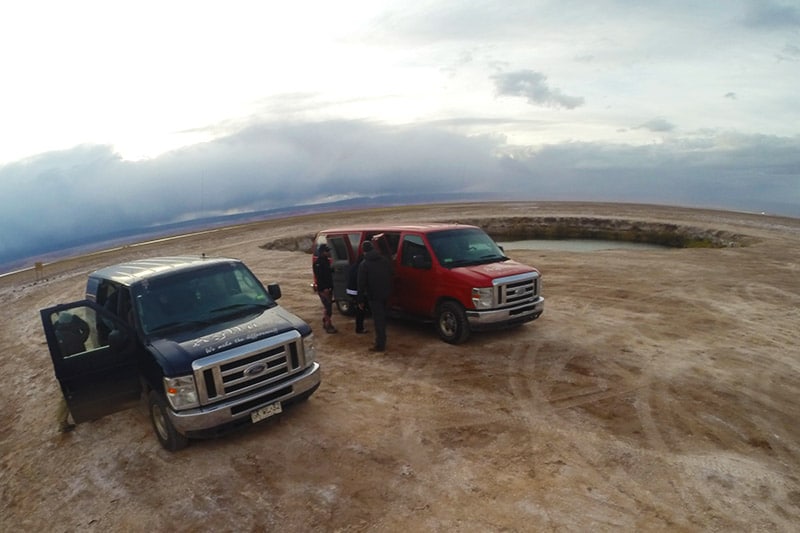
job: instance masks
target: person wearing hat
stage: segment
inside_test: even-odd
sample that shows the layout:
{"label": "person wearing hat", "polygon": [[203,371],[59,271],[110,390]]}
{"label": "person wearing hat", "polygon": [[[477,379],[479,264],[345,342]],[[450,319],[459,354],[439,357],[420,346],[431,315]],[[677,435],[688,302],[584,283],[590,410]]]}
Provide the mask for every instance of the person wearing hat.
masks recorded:
{"label": "person wearing hat", "polygon": [[331,333],[337,333],[337,329],[333,326],[332,321],[333,285],[333,276],[330,261],[330,248],[324,243],[319,246],[317,257],[313,265],[314,272],[316,279],[317,292],[323,307],[323,326],[326,332]]}
{"label": "person wearing hat", "polygon": [[368,301],[372,315],[375,334],[375,343],[371,351],[383,352],[386,348],[386,325],[387,305],[391,287],[391,265],[388,258],[378,252],[370,241],[365,241],[362,245],[362,250],[364,254],[364,260],[359,267],[358,276],[358,290],[359,306],[363,309]]}

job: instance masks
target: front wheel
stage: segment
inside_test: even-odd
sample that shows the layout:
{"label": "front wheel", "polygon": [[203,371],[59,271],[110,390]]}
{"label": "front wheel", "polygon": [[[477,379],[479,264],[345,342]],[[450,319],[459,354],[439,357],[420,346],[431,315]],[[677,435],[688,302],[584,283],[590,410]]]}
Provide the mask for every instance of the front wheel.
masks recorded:
{"label": "front wheel", "polygon": [[148,399],[148,405],[151,419],[154,430],[159,441],[166,450],[173,452],[185,448],[189,442],[187,437],[179,433],[171,422],[168,416],[166,402],[162,395],[155,391],[150,391]]}
{"label": "front wheel", "polygon": [[441,304],[437,310],[436,321],[436,326],[439,337],[444,341],[451,344],[458,344],[466,341],[470,335],[470,330],[464,309],[458,302],[448,301]]}

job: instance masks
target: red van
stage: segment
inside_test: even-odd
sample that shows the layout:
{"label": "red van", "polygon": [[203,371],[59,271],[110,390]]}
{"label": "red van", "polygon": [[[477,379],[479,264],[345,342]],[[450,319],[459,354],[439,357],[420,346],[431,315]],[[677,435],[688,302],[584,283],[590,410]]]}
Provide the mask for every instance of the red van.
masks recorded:
{"label": "red van", "polygon": [[334,281],[334,296],[340,313],[351,314],[350,301],[346,294],[348,270],[359,258],[364,240],[373,240],[377,249],[389,257],[393,266],[393,288],[389,303],[390,315],[433,321],[441,339],[455,345],[467,340],[472,331],[510,327],[537,319],[544,310],[544,299],[541,295],[541,277],[538,270],[509,259],[498,245],[479,227],[468,225],[432,223],[413,225],[382,225],[333,228],[320,231],[315,238],[314,254],[323,242],[330,247]]}

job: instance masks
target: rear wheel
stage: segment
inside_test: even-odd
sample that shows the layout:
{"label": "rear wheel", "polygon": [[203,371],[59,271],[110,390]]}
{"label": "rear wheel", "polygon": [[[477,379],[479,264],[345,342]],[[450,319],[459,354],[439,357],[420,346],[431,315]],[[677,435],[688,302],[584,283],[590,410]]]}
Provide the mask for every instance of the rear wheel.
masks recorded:
{"label": "rear wheel", "polygon": [[148,406],[153,427],[157,437],[162,446],[169,451],[177,451],[186,447],[189,442],[187,437],[179,433],[171,422],[168,416],[166,402],[162,395],[155,391],[150,391],[148,399]]}
{"label": "rear wheel", "polygon": [[451,344],[458,344],[466,341],[470,335],[470,330],[464,309],[458,302],[448,301],[441,304],[438,308],[436,318],[436,324],[437,332],[442,340]]}

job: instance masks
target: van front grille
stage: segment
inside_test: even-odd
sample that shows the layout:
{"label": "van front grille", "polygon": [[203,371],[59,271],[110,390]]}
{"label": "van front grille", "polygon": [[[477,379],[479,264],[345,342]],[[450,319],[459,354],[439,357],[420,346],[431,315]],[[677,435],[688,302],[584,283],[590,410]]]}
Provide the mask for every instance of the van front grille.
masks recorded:
{"label": "van front grille", "polygon": [[514,306],[533,301],[539,294],[539,275],[534,272],[492,280],[495,288],[496,301],[498,307]]}
{"label": "van front grille", "polygon": [[192,365],[198,390],[200,404],[205,405],[257,391],[267,386],[278,384],[293,374],[302,370],[302,341],[299,332],[291,331],[279,335],[226,350],[207,357],[196,360]]}

